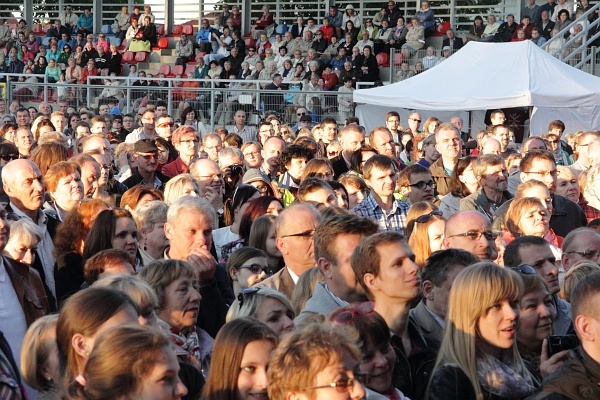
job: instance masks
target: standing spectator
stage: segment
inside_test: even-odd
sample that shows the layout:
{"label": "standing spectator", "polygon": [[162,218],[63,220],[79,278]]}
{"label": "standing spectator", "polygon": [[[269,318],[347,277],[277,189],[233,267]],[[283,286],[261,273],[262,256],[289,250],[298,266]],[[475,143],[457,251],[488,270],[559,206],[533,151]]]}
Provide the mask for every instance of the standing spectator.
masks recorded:
{"label": "standing spectator", "polygon": [[415,14],[425,31],[425,38],[430,37],[435,31],[435,23],[434,12],[429,7],[429,0],[425,0],[421,2],[421,9]]}
{"label": "standing spectator", "polygon": [[348,4],[345,9],[345,12],[343,16],[343,26],[346,27],[346,32],[347,30],[347,22],[350,21],[353,23],[353,27],[357,29],[362,25],[360,16],[357,13],[356,15],[354,7],[352,4]]}
{"label": "standing spectator", "polygon": [[521,19],[526,15],[530,17],[531,24],[536,24],[541,21],[541,9],[539,5],[537,5],[535,0],[527,0],[527,4],[522,8],[521,15]]}

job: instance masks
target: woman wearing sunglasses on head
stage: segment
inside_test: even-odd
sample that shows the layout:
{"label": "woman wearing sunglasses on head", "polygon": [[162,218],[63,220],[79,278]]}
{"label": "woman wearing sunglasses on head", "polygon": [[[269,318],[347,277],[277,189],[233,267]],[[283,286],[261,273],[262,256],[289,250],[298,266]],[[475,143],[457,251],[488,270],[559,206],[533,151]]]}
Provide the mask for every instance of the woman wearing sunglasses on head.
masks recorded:
{"label": "woman wearing sunglasses on head", "polygon": [[442,249],[442,242],[444,238],[445,219],[442,212],[429,202],[417,202],[412,205],[407,214],[407,226],[406,233],[409,245],[415,254],[415,263],[422,268],[429,256],[434,252]]}
{"label": "woman wearing sunglasses on head", "polygon": [[358,377],[365,386],[366,400],[403,400],[407,398],[392,385],[392,381],[395,359],[395,353],[390,341],[389,327],[383,318],[375,310],[372,301],[363,303],[356,303],[337,309],[328,318],[334,325],[353,326],[358,332],[359,338],[358,342],[362,356],[361,360],[356,370]]}
{"label": "woman wearing sunglasses on head", "polygon": [[284,334],[290,332],[294,327],[295,312],[290,302],[285,295],[273,289],[262,286],[257,286],[240,290],[236,301],[231,305],[226,318],[227,322],[246,316],[253,317],[264,323],[268,326],[280,337]]}
{"label": "woman wearing sunglasses on head", "polygon": [[429,387],[428,400],[473,400],[494,399],[503,400],[522,399],[534,393],[534,381],[519,354],[517,347],[516,335],[520,312],[519,304],[523,291],[523,284],[517,273],[509,269],[500,267],[492,262],[480,262],[466,268],[457,275],[450,292],[446,326],[443,339]]}

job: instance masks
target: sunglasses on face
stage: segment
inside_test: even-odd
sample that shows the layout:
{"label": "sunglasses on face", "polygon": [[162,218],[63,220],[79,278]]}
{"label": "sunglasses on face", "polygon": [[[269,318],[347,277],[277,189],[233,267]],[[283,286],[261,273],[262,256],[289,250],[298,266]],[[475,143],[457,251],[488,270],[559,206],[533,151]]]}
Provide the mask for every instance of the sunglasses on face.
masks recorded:
{"label": "sunglasses on face", "polygon": [[0,155],[0,158],[4,161],[8,162],[9,161],[15,160],[19,158],[19,155],[17,154],[7,154],[3,155]]}

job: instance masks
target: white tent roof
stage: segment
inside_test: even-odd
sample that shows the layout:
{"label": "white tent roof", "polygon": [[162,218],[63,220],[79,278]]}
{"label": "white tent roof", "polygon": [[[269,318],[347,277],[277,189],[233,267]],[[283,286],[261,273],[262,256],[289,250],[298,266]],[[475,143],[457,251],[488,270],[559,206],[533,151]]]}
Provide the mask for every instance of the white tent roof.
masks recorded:
{"label": "white tent roof", "polygon": [[555,108],[573,108],[600,105],[600,78],[574,68],[548,54],[528,40],[523,42],[501,43],[492,43],[470,42],[447,60],[435,67],[407,80],[390,85],[369,89],[355,90],[354,102],[386,107],[397,107],[420,110],[479,110],[528,106]]}

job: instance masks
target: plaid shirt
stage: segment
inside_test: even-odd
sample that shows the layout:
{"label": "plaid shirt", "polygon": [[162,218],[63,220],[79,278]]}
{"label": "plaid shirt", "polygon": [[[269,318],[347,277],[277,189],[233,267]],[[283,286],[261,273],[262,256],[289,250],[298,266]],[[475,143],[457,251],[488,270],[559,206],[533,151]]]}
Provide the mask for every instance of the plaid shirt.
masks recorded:
{"label": "plaid shirt", "polygon": [[406,202],[399,200],[394,201],[392,208],[389,214],[387,214],[376,201],[371,193],[365,200],[356,206],[353,210],[357,215],[371,219],[378,223],[380,230],[385,231],[396,231],[402,234],[405,234],[407,212],[411,206]]}
{"label": "plaid shirt", "polygon": [[584,212],[587,219],[588,223],[595,219],[600,218],[600,210],[597,209],[585,203],[586,204],[581,204],[580,206]]}

